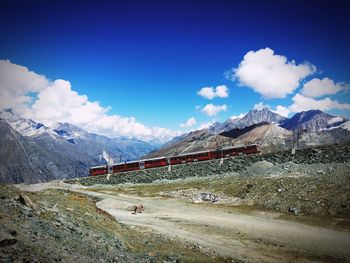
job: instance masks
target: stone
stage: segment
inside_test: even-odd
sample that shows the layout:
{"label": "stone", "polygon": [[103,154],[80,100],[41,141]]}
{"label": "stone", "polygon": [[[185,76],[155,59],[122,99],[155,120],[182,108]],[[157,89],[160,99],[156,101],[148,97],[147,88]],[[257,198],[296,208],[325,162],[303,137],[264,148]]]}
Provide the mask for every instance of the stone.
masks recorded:
{"label": "stone", "polygon": [[158,254],[154,251],[150,251],[149,253],[148,251],[148,256],[150,257],[154,257]]}
{"label": "stone", "polygon": [[24,205],[34,210],[36,209],[36,206],[32,201],[25,193],[21,192],[19,197],[19,201]]}
{"label": "stone", "polygon": [[7,238],[0,240],[0,247],[4,247],[13,245],[17,243],[17,239],[11,238]]}
{"label": "stone", "polygon": [[296,215],[300,213],[300,210],[297,208],[293,207],[289,206],[291,207],[288,207],[287,212],[291,213],[296,214]]}
{"label": "stone", "polygon": [[13,236],[17,236],[17,231],[15,230],[10,230],[8,231],[10,235],[11,234]]}

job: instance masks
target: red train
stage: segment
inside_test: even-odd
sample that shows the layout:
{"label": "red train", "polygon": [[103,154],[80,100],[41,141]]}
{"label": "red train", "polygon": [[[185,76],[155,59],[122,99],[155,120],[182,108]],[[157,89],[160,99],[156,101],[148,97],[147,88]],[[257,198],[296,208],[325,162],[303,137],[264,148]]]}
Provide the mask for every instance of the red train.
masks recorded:
{"label": "red train", "polygon": [[139,170],[144,169],[166,166],[170,165],[174,165],[207,160],[214,159],[225,158],[235,156],[252,154],[261,153],[256,144],[249,145],[236,147],[225,148],[214,150],[204,151],[189,153],[182,154],[170,157],[159,157],[148,159],[131,161],[122,163],[101,166],[91,167],[89,171],[90,176],[102,175],[105,174]]}

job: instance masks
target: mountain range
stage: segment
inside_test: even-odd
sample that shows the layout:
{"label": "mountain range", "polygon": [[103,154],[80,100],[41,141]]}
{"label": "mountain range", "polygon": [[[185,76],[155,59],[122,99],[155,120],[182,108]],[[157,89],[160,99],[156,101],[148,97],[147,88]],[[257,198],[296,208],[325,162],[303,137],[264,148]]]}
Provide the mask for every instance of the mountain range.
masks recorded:
{"label": "mountain range", "polygon": [[1,132],[0,136],[0,182],[5,183],[32,183],[64,178],[70,178],[88,175],[88,167],[105,164],[108,162],[121,162],[138,159],[149,152],[157,149],[158,145],[154,145],[134,138],[125,137],[109,138],[105,136],[90,133],[80,128],[68,123],[58,123],[51,127],[47,127],[42,124],[29,119],[22,118],[16,115],[10,110],[0,111],[0,116],[1,120],[0,125]]}
{"label": "mountain range", "polygon": [[17,116],[10,110],[0,111],[0,183],[34,183],[58,179],[78,177],[88,175],[88,167],[105,164],[109,162],[121,162],[143,158],[173,155],[235,145],[258,144],[262,151],[268,151],[285,150],[294,147],[305,147],[313,145],[344,143],[350,141],[350,121],[345,118],[328,114],[318,110],[313,110],[297,113],[290,118],[283,117],[266,108],[251,110],[241,118],[229,119],[222,123],[217,122],[205,129],[193,131],[174,138],[160,147],[159,142],[155,141],[151,143],[127,136],[112,138],[92,133],[68,123],[57,123],[50,127],[34,121]]}
{"label": "mountain range", "polygon": [[176,154],[212,149],[235,145],[258,144],[261,150],[266,151],[286,150],[295,147],[305,147],[315,145],[350,142],[350,123],[348,119],[341,117],[328,114],[319,110],[311,110],[297,113],[289,119],[273,112],[269,108],[265,107],[258,110],[257,109],[249,111],[246,115],[241,118],[229,119],[222,123],[217,122],[205,129],[188,133],[174,139],[156,152],[148,154],[147,157],[168,156]]}

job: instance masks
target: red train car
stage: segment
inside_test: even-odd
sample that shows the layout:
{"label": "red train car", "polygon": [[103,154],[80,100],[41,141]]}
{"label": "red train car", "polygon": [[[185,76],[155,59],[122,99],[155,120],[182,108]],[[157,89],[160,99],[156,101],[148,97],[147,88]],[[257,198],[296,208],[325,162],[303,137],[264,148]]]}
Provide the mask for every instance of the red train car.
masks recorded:
{"label": "red train car", "polygon": [[108,173],[108,169],[106,165],[104,166],[99,166],[91,167],[89,170],[90,177],[91,176],[93,176],[106,174]]}
{"label": "red train car", "polygon": [[164,157],[159,157],[155,158],[143,160],[140,161],[140,169],[146,169],[151,168],[160,167],[168,165],[168,162],[166,158]]}
{"label": "red train car", "polygon": [[171,165],[175,165],[184,163],[200,161],[208,160],[212,159],[212,157],[210,153],[210,151],[200,151],[202,152],[197,152],[185,154],[181,154],[176,156],[170,157],[170,163]]}
{"label": "red train car", "polygon": [[207,160],[232,157],[242,155],[261,153],[256,144],[251,145],[242,146],[234,147],[228,147],[214,150],[204,151],[182,154],[170,157],[169,158],[163,157],[133,161],[123,163],[119,163],[111,166],[98,166],[90,168],[89,172],[91,176],[102,175],[102,174],[123,172],[128,171],[134,171],[138,170],[165,166],[170,165],[174,165]]}

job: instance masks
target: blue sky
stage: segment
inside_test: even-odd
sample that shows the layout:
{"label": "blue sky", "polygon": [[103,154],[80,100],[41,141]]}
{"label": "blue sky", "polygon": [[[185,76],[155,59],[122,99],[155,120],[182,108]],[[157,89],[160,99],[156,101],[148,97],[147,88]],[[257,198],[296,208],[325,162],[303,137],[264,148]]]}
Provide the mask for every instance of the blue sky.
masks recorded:
{"label": "blue sky", "polygon": [[[197,128],[202,124],[215,120],[223,121],[232,116],[247,112],[257,104],[262,103],[275,110],[278,105],[290,109],[294,97],[301,92],[304,84],[315,78],[323,79],[327,77],[334,82],[333,93],[307,97],[316,100],[330,99],[344,106],[335,106],[328,101],[326,112],[350,117],[350,111],[346,105],[350,102],[348,87],[350,80],[350,50],[348,4],[344,1],[277,1],[123,1],[45,1],[2,1],[0,11],[0,59],[7,60],[16,65],[23,66],[39,75],[44,75],[49,83],[61,78],[70,82],[70,89],[80,95],[86,95],[90,102],[98,101],[101,108],[110,107],[108,112],[101,113],[109,116],[136,117],[136,122],[148,127],[161,127],[173,131],[184,131]],[[317,69],[297,77],[298,85],[283,97],[266,97],[264,92],[256,92],[259,88],[250,76],[237,75],[233,82],[224,73],[233,68],[238,68],[247,52],[267,51],[266,46],[274,52],[267,57],[282,56],[296,66],[313,64]],[[208,99],[197,94],[203,87],[216,87],[224,84],[228,89],[229,96]],[[206,104],[226,105],[226,110],[210,117],[202,111]],[[196,124],[187,128],[179,126],[194,117]],[[34,98],[30,105],[35,103],[39,90],[30,91]],[[97,132],[100,128],[88,126],[85,122],[84,127]],[[324,84],[315,82],[312,87],[322,89]],[[100,133],[110,133],[104,126]],[[33,113],[40,120],[46,119]],[[78,118],[67,118],[70,122]],[[293,109],[301,109],[300,104]]]}

